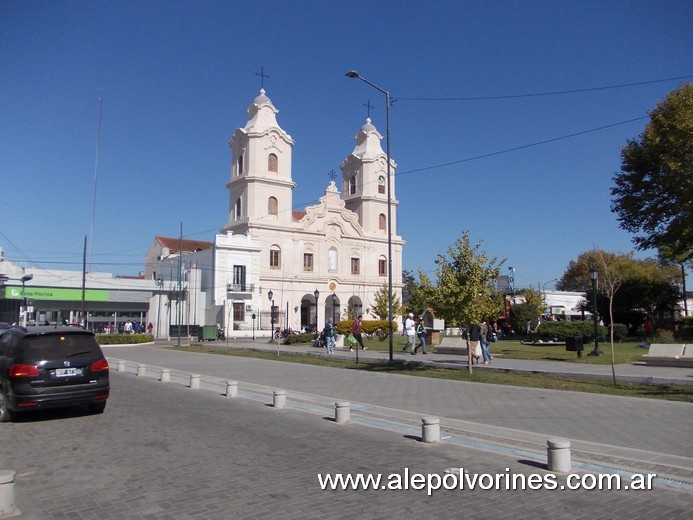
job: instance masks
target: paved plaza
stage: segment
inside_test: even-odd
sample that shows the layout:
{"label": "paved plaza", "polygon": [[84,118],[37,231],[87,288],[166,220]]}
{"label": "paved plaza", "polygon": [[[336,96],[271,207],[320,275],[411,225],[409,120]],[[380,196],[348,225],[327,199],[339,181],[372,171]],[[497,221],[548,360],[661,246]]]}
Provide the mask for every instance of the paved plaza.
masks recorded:
{"label": "paved plaza", "polygon": [[[693,453],[688,432],[693,431],[692,404],[448,381],[302,365],[263,360],[172,351],[150,346],[103,347],[112,365],[112,395],[104,415],[89,416],[75,410],[25,417],[17,423],[0,425],[0,469],[16,470],[16,502],[24,518],[179,519],[277,518],[281,519],[388,518],[688,518],[693,502]],[[606,466],[645,472],[662,470],[674,480],[656,485],[653,491],[519,490],[437,490],[430,496],[423,490],[320,490],[318,474],[334,473],[401,474],[405,472],[442,475],[461,467],[470,474],[547,475],[546,462],[533,448],[556,436],[570,439],[577,455]],[[420,442],[420,417],[439,416],[443,440],[435,445]],[[331,406],[337,399],[351,402],[352,423],[336,424]],[[272,389],[287,390],[287,409],[272,408]],[[231,400],[223,395],[226,381],[237,380],[240,398]],[[186,378],[193,373],[201,375],[201,389],[189,389]],[[170,383],[159,382],[161,367],[171,370]],[[591,470],[578,462],[573,470],[585,475]],[[145,377],[136,376],[137,366],[147,364]],[[120,361],[125,371],[115,371]]]}

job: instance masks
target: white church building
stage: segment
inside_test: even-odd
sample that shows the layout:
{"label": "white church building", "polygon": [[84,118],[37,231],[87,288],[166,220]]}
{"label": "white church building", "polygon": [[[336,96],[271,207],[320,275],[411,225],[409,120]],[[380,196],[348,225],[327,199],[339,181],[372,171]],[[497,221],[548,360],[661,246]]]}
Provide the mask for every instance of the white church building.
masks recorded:
{"label": "white church building", "polygon": [[[382,136],[368,118],[355,137],[356,145],[341,164],[341,190],[332,180],[317,204],[301,210],[294,209],[293,197],[292,160],[293,139],[276,121],[277,110],[263,89],[248,107],[248,120],[244,127],[236,129],[230,141],[231,159],[230,180],[225,184],[229,192],[229,217],[212,242],[157,237],[147,252],[145,277],[155,281],[158,288],[151,298],[149,316],[155,320],[155,334],[160,337],[169,333],[171,325],[222,325],[228,337],[247,337],[251,334],[268,335],[271,326],[299,330],[307,326],[322,328],[327,319],[342,320],[350,312],[371,320],[375,296],[388,282],[387,190],[387,156],[380,144]],[[401,300],[403,239],[396,232],[395,163],[391,159],[390,169],[393,297]],[[275,307],[274,317],[270,315],[272,303]]]}

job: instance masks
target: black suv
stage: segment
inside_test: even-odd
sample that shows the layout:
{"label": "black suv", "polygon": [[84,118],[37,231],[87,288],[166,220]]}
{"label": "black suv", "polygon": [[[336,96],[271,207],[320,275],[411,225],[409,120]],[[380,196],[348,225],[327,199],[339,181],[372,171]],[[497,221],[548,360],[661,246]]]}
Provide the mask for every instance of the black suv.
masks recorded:
{"label": "black suv", "polygon": [[0,422],[11,422],[17,412],[87,404],[90,413],[103,413],[110,390],[108,363],[93,333],[76,327],[37,326],[28,328],[12,327],[0,331]]}

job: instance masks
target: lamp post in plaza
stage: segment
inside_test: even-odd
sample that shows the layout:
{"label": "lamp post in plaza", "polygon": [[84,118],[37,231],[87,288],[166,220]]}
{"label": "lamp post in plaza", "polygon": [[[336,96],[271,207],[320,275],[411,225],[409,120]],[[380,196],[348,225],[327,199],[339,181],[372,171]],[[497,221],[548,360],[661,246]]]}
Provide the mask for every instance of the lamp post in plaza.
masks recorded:
{"label": "lamp post in plaza", "polygon": [[273,291],[270,289],[268,293],[268,299],[270,300],[271,304],[270,312],[271,316],[270,315],[271,323],[271,338],[273,337],[274,333],[274,308]]}
{"label": "lamp post in plaza", "polygon": [[314,339],[317,339],[318,335],[318,306],[319,292],[316,288],[313,294],[314,294],[315,300],[315,327],[314,329],[315,335]]}
{"label": "lamp post in plaza", "polygon": [[336,302],[337,300],[336,293],[333,293],[332,298],[332,314],[333,326],[336,328],[337,323],[335,315],[336,307]]}
{"label": "lamp post in plaza", "polygon": [[392,235],[391,212],[391,168],[390,145],[390,113],[391,97],[389,92],[374,84],[363,77],[355,70],[350,70],[345,74],[348,78],[357,79],[362,81],[385,95],[386,101],[386,145],[387,167],[387,232],[388,264],[388,300],[389,362],[393,364],[393,304],[392,281]]}
{"label": "lamp post in plaza", "polygon": [[600,356],[604,354],[599,350],[598,337],[598,323],[597,300],[597,294],[598,272],[595,267],[591,267],[589,273],[589,278],[591,279],[593,292],[593,312],[594,334],[594,350],[587,355],[591,356]]}

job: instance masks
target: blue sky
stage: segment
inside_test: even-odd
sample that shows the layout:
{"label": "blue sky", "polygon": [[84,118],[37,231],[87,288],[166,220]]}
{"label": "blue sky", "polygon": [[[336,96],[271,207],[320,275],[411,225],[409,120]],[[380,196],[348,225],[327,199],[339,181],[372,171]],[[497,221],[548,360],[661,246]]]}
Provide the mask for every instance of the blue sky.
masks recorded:
{"label": "blue sky", "polygon": [[[369,99],[373,123],[385,134],[385,96],[360,81],[344,77],[353,68],[396,98],[391,111],[391,153],[397,164],[398,233],[405,239],[404,268],[422,268],[432,276],[436,254],[445,252],[466,229],[489,255],[507,259],[518,287],[552,283],[580,253],[596,246],[621,253],[632,250],[631,235],[621,230],[610,208],[611,176],[620,168],[620,147],[641,133],[647,121],[647,113],[669,92],[693,76],[693,12],[690,1],[431,1],[209,1],[187,2],[129,1],[5,1],[0,2],[0,179],[0,244],[9,260],[54,269],[81,269],[84,236],[93,233],[92,270],[131,274],[143,270],[143,255],[155,235],[178,236],[181,221],[185,237],[210,241],[228,219],[229,140],[236,128],[246,125],[246,109],[259,90],[261,66],[269,76],[264,87],[279,112],[278,121],[296,142],[293,153],[296,210],[316,202],[354,144],[353,138],[365,119]],[[100,96],[103,104],[97,169],[95,163]],[[92,219],[95,169],[97,173],[95,213]],[[577,90],[566,94],[527,96]]]}

